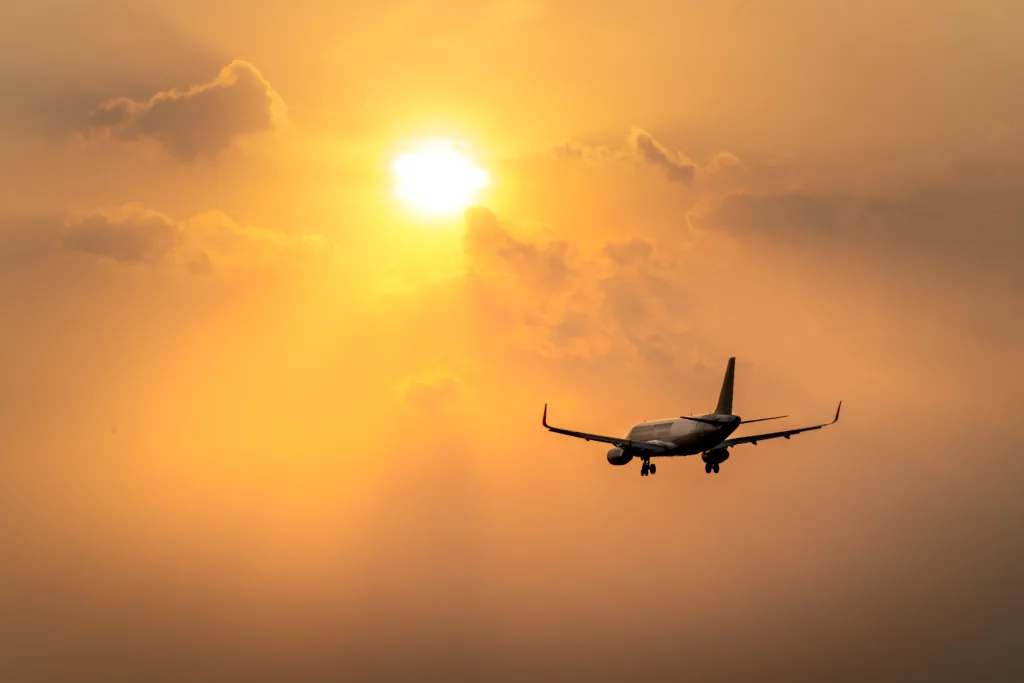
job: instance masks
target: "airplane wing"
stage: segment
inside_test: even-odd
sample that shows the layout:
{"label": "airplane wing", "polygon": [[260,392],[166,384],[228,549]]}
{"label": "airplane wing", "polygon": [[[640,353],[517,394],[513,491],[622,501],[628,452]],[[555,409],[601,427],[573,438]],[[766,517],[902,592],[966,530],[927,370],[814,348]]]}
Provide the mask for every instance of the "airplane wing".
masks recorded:
{"label": "airplane wing", "polygon": [[553,427],[548,424],[546,419],[547,411],[547,405],[545,403],[542,423],[545,428],[555,433],[561,434],[583,439],[587,441],[596,441],[609,443],[621,448],[626,449],[644,450],[652,452],[662,452],[668,449],[667,445],[650,442],[637,441],[616,437],[612,437],[587,433],[568,430]]}
{"label": "airplane wing", "polygon": [[804,432],[818,429],[833,424],[838,421],[842,402],[840,401],[834,418],[831,422],[822,424],[782,431],[740,437],[728,439],[721,443],[717,448],[730,448],[734,446],[749,443],[756,445],[759,441],[777,438],[783,438],[788,439],[793,435]]}

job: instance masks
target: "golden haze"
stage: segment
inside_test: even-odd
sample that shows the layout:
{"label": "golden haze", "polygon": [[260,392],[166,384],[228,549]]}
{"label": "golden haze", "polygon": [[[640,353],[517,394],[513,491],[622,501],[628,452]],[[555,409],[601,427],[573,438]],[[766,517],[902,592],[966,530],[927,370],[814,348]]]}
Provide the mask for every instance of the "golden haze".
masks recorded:
{"label": "golden haze", "polygon": [[[679,2],[387,1],[379,3],[9,0],[0,31],[0,477],[0,658],[6,679],[38,681],[597,680],[1012,680],[1020,677],[1021,437],[1016,422],[1024,391],[1022,93],[1024,7],[1018,2]],[[730,355],[737,355],[736,411],[752,418],[789,412],[792,425],[826,418],[839,398],[845,414],[838,427],[735,452],[715,478],[690,459],[662,463],[655,478],[607,465],[602,447],[545,434],[538,422],[545,401],[555,424],[621,434],[636,420],[710,410]],[[430,151],[430,141],[452,141],[457,156]]]}

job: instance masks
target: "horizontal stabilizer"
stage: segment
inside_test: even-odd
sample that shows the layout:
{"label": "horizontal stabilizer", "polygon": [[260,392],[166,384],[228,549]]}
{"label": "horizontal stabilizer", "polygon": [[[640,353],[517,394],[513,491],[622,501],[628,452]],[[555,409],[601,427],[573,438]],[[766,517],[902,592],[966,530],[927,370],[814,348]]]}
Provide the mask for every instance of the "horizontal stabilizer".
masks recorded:
{"label": "horizontal stabilizer", "polygon": [[747,420],[741,420],[740,424],[744,424],[765,421],[779,419],[784,418],[789,416],[784,414],[783,416],[778,416],[762,418]]}
{"label": "horizontal stabilizer", "polygon": [[723,424],[723,420],[717,420],[687,416],[680,416],[680,419],[684,419],[693,421],[705,424],[714,425],[718,426]]}

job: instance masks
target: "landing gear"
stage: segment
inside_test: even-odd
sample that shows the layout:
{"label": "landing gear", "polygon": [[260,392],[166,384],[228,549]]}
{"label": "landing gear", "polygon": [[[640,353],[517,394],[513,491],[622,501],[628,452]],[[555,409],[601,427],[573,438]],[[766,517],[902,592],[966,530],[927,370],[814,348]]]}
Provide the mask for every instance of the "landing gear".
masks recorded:
{"label": "landing gear", "polygon": [[729,454],[727,448],[716,448],[702,454],[702,458],[705,463],[705,472],[709,474],[713,472],[716,474],[720,472],[720,464],[729,458]]}
{"label": "landing gear", "polygon": [[645,461],[642,465],[640,474],[643,476],[647,476],[650,474],[656,474],[656,465]]}
{"label": "landing gear", "polygon": [[649,467],[649,473],[653,475],[654,474],[656,474],[656,465],[652,463]]}

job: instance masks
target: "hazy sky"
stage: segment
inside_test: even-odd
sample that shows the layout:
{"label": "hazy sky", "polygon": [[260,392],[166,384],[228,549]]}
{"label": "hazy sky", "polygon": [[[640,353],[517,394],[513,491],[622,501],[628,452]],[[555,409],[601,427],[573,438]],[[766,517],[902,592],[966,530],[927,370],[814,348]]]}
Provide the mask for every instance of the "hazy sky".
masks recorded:
{"label": "hazy sky", "polygon": [[[183,0],[3,0],[0,54],[0,678],[31,683],[398,680],[1009,681],[1024,677],[1024,453],[1018,418],[1024,402],[1024,7],[1018,0],[700,2]],[[636,421],[712,410],[727,357],[737,356],[735,411],[748,418],[789,413],[788,426],[824,421],[843,398],[843,421],[828,430],[736,449],[718,476],[706,476],[697,457],[662,461],[655,477],[608,465],[603,446],[547,434],[538,423],[546,401],[554,424],[621,435]],[[391,165],[397,156],[435,138],[460,140],[492,179],[465,211],[429,216],[395,198]]]}

